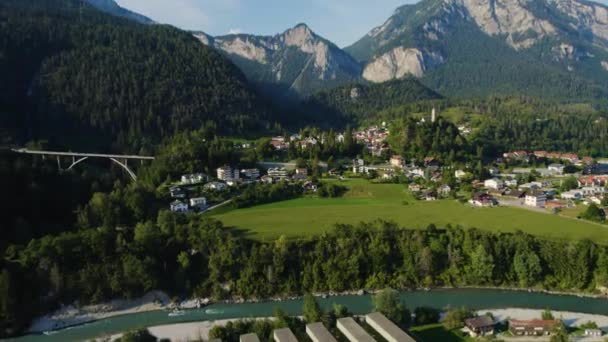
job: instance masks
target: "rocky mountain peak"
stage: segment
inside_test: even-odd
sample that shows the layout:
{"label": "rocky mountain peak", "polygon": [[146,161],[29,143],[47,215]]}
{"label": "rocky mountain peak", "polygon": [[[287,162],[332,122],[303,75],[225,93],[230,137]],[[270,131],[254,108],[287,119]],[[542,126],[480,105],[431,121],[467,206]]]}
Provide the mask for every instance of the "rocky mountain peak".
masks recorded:
{"label": "rocky mountain peak", "polygon": [[273,36],[260,36],[245,34],[211,37],[201,32],[193,32],[193,35],[203,43],[212,46],[228,55],[254,81],[270,83],[276,83],[288,88],[291,92],[308,94],[317,87],[322,88],[326,82],[329,85],[337,85],[359,79],[361,74],[361,68],[358,62],[349,55],[327,40],[318,35],[309,27],[302,23]]}
{"label": "rocky mountain peak", "polygon": [[279,36],[278,37],[280,41],[284,44],[288,46],[296,46],[301,48],[305,52],[309,53],[313,53],[318,43],[325,44],[306,24],[301,23],[290,29],[289,29]]}

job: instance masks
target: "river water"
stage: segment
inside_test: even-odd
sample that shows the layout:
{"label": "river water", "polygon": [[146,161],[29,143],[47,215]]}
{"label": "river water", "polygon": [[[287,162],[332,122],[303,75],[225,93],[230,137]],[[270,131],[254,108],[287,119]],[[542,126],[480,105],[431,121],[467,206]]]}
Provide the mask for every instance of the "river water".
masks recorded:
{"label": "river water", "polygon": [[[197,321],[203,321],[244,317],[264,317],[271,316],[274,308],[278,307],[293,315],[301,314],[302,300],[288,300],[290,301],[237,304],[223,304],[213,305],[200,309],[186,311],[185,315],[177,317],[169,317],[167,311],[157,311],[119,316],[60,330],[47,335],[28,335],[6,341],[30,342],[81,341],[105,335],[109,335],[142,327]],[[408,308],[412,310],[419,306],[428,306],[437,308],[454,307],[466,307],[474,310],[511,308],[546,309],[604,315],[608,315],[608,300],[605,299],[515,291],[482,289],[450,289],[446,290],[420,291],[403,292],[401,295]],[[370,295],[360,296],[335,296],[323,299],[319,298],[322,308],[331,308],[334,303],[345,305],[352,312],[356,314],[369,313],[372,308]]]}

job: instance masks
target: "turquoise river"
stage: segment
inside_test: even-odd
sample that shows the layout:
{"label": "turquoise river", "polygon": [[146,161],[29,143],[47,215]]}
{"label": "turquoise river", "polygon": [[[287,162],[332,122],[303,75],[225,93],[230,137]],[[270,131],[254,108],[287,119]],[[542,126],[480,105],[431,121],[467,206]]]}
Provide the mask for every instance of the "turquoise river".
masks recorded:
{"label": "turquoise river", "polygon": [[[302,300],[287,300],[289,301],[237,304],[225,304],[211,305],[204,308],[187,311],[185,315],[178,317],[169,317],[167,311],[155,311],[114,317],[64,329],[49,334],[31,335],[5,340],[7,341],[30,342],[81,341],[97,337],[144,327],[184,322],[201,321],[245,317],[264,317],[272,315],[273,308],[278,307],[285,310],[291,314],[301,314]],[[452,289],[448,290],[419,291],[403,292],[402,298],[410,309],[420,306],[429,306],[439,308],[465,306],[475,310],[508,308],[549,309],[559,311],[568,311],[595,314],[608,315],[608,300],[605,299],[515,291],[480,289]],[[371,306],[371,299],[370,295],[360,296],[342,296],[319,299],[321,305],[327,309],[335,303],[347,306],[349,310],[357,314],[370,312]]]}

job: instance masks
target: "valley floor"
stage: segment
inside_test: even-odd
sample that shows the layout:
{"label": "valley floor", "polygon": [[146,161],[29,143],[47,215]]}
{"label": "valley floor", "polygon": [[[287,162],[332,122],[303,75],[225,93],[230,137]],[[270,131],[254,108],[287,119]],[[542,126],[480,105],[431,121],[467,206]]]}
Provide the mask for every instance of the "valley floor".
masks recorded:
{"label": "valley floor", "polygon": [[324,199],[315,197],[308,197],[292,200],[214,214],[210,213],[226,225],[240,230],[256,239],[265,240],[274,239],[283,234],[294,239],[322,233],[329,230],[337,223],[353,224],[378,220],[394,221],[404,228],[423,229],[434,223],[439,229],[449,224],[469,228],[473,227],[494,232],[510,232],[521,231],[552,240],[578,240],[587,239],[604,244],[608,244],[608,227],[593,223],[553,214],[541,213],[515,207],[477,208],[452,200],[444,200],[429,202],[415,200],[403,184],[372,184],[364,180],[350,180],[342,183],[350,189],[343,198]]}

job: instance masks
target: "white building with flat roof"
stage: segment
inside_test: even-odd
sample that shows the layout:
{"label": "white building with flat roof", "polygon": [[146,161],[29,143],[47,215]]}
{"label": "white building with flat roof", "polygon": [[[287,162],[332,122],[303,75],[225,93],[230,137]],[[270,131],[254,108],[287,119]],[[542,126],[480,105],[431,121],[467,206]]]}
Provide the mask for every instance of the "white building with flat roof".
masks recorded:
{"label": "white building with flat roof", "polygon": [[560,195],[562,199],[574,200],[578,200],[582,199],[583,195],[582,191],[580,190],[572,190],[565,192]]}
{"label": "white building with flat roof", "polygon": [[226,165],[217,169],[217,178],[220,180],[225,181],[236,180],[240,179],[240,172],[238,169],[234,169],[231,167],[227,165]]}
{"label": "white building with flat roof", "polygon": [[525,199],[525,205],[528,206],[538,208],[543,208],[546,206],[547,196],[545,192],[536,190],[537,191],[532,191],[526,194]]}
{"label": "white building with flat roof", "polygon": [[494,189],[496,190],[500,189],[504,187],[504,183],[502,180],[495,178],[491,179],[489,179],[484,182],[484,187],[488,188],[489,189]]}
{"label": "white building with flat roof", "polygon": [[344,318],[337,319],[337,327],[342,334],[351,342],[376,342],[376,340],[368,333],[351,317]]}

